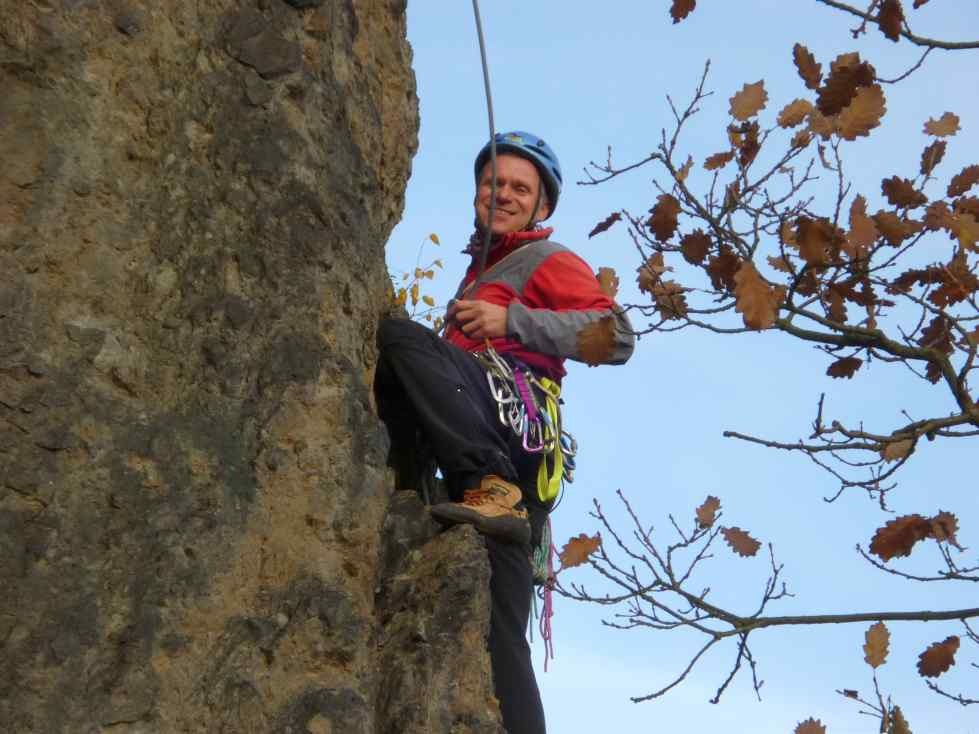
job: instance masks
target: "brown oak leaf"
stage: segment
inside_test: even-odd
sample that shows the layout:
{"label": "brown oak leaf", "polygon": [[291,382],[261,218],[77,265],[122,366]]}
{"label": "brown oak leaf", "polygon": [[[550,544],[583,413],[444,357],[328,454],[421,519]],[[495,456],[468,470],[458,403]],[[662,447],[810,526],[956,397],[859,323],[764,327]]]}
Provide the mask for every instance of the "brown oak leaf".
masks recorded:
{"label": "brown oak leaf", "polygon": [[658,196],[656,205],[652,208],[648,225],[658,240],[664,242],[669,240],[675,232],[678,224],[678,216],[680,212],[680,204],[671,194],[662,194]]}
{"label": "brown oak leaf", "polygon": [[924,222],[925,228],[931,231],[935,231],[945,228],[950,228],[952,224],[952,214],[947,204],[943,201],[934,201],[927,207]]}
{"label": "brown oak leaf", "polygon": [[674,24],[678,23],[686,18],[696,7],[696,0],[673,0],[670,12]]}
{"label": "brown oak leaf", "polygon": [[812,140],[813,134],[808,130],[804,129],[796,132],[791,141],[790,144],[792,148],[804,148],[808,146]]}
{"label": "brown oak leaf", "polygon": [[979,182],[979,165],[971,165],[966,167],[958,174],[953,177],[948,187],[947,194],[950,197],[956,197],[966,193],[974,185]]}
{"label": "brown oak leaf", "polygon": [[896,461],[905,458],[909,455],[913,447],[914,443],[912,439],[889,440],[880,452],[881,457],[885,462]]}
{"label": "brown oak leaf", "polygon": [[738,132],[741,134],[741,142],[739,146],[739,165],[743,168],[749,167],[754,160],[760,150],[759,131],[759,124],[755,121],[750,121],[743,124]]}
{"label": "brown oak leaf", "polygon": [[882,88],[878,85],[859,87],[851,103],[840,112],[837,123],[840,136],[846,140],[854,140],[858,137],[869,135],[870,131],[879,126],[882,118],[886,112],[886,100]]}
{"label": "brown oak leaf", "polygon": [[798,249],[798,240],[796,235],[796,231],[792,223],[789,219],[782,219],[779,228],[779,234],[780,242],[784,245]]}
{"label": "brown oak leaf", "polygon": [[730,246],[723,244],[719,248],[718,255],[710,258],[706,269],[715,290],[732,292],[736,287],[735,276],[742,262]]}
{"label": "brown oak leaf", "polygon": [[872,217],[878,229],[890,245],[897,247],[913,233],[913,228],[909,225],[907,220],[903,219],[893,212],[883,211],[879,211]]}
{"label": "brown oak leaf", "polygon": [[953,350],[951,326],[951,322],[945,315],[939,314],[934,317],[922,331],[918,342],[920,346],[932,349],[946,355],[950,354]]}
{"label": "brown oak leaf", "polygon": [[803,45],[796,43],[793,48],[793,59],[799,74],[807,88],[814,90],[818,89],[822,79],[821,64],[817,63],[811,52]]}
{"label": "brown oak leaf", "polygon": [[601,536],[598,534],[590,537],[583,533],[575,537],[572,537],[564,546],[559,555],[562,568],[569,568],[582,565],[587,562],[589,558],[601,545]]}
{"label": "brown oak leaf", "polygon": [[792,734],[826,734],[826,728],[821,722],[821,720],[811,718],[799,723]]}
{"label": "brown oak leaf", "polygon": [[890,637],[889,630],[883,622],[877,622],[869,627],[865,635],[865,643],[863,647],[865,655],[865,661],[873,668],[878,668],[885,662],[888,654]]}
{"label": "brown oak leaf", "polygon": [[843,246],[851,260],[864,259],[878,237],[878,231],[874,220],[866,214],[866,201],[862,195],[857,195],[851,204],[849,222],[850,220],[850,228],[846,238],[846,242]]}
{"label": "brown oak leaf", "polygon": [[756,555],[762,544],[753,538],[745,531],[737,527],[726,528],[721,528],[721,532],[728,544],[734,552],[743,557],[750,557]]}
{"label": "brown oak leaf", "polygon": [[764,87],[764,81],[760,80],[752,84],[746,83],[740,91],[730,98],[730,114],[739,121],[745,121],[754,116],[764,108],[768,99],[768,95]]}
{"label": "brown oak leaf", "polygon": [[882,180],[881,185],[882,192],[887,198],[891,205],[900,208],[916,208],[925,204],[929,201],[926,196],[914,188],[914,184],[910,180],[896,176]]}
{"label": "brown oak leaf", "polygon": [[945,308],[950,305],[964,301],[979,290],[979,277],[970,270],[965,253],[960,250],[947,265],[939,267],[934,266],[929,273],[929,282],[933,283],[938,282],[940,286],[928,294],[928,300],[940,308]]}
{"label": "brown oak leaf", "polygon": [[[817,109],[813,109],[809,116],[808,127],[808,131],[824,140],[829,140],[838,128],[838,116],[828,116],[824,115]],[[827,161],[823,160],[825,167]]]}
{"label": "brown oak leaf", "polygon": [[673,281],[662,281],[655,284],[652,289],[652,296],[655,302],[657,310],[664,319],[671,320],[683,319],[687,314],[688,308],[684,293],[688,290]]}
{"label": "brown oak leaf", "polygon": [[834,287],[829,287],[825,294],[825,299],[829,318],[839,324],[845,324],[847,321],[847,312],[842,289]]}
{"label": "brown oak leaf", "polygon": [[619,279],[614,269],[607,267],[601,267],[596,276],[599,282],[600,288],[608,297],[614,300],[617,296],[619,285]]}
{"label": "brown oak leaf", "polygon": [[888,730],[888,734],[913,734],[907,721],[904,716],[900,706],[894,705],[890,711],[890,721]]}
{"label": "brown oak leaf", "polygon": [[943,158],[946,151],[946,141],[942,140],[937,140],[926,146],[922,153],[921,159],[920,172],[924,175],[930,175]]}
{"label": "brown oak leaf", "polygon": [[836,115],[849,106],[856,96],[858,89],[874,84],[875,70],[869,63],[861,61],[858,53],[853,52],[839,55],[832,63],[829,75],[817,92],[816,105],[820,112],[828,116]]}
{"label": "brown oak leaf", "polygon": [[787,128],[795,127],[803,122],[813,109],[812,103],[804,99],[797,99],[792,102],[782,109],[777,118],[777,122],[780,127]]}
{"label": "brown oak leaf", "polygon": [[895,557],[902,557],[910,555],[913,547],[917,542],[930,536],[931,530],[930,520],[918,514],[912,514],[893,519],[877,530],[870,544],[870,552],[887,561]]}
{"label": "brown oak leaf", "polygon": [[976,245],[979,240],[979,223],[975,215],[966,213],[956,213],[952,218],[950,230],[958,240],[963,248],[975,251],[979,250]]}
{"label": "brown oak leaf", "polygon": [[938,677],[948,670],[955,662],[955,655],[960,645],[960,637],[952,635],[940,642],[933,643],[920,655],[917,666],[919,673],[922,677]]}
{"label": "brown oak leaf", "polygon": [[958,531],[958,521],[955,515],[946,511],[941,511],[930,519],[931,525],[931,535],[937,542],[946,542],[960,550],[965,550],[957,541],[956,535]]}
{"label": "brown oak leaf", "polygon": [[681,240],[681,251],[684,258],[688,263],[695,265],[701,265],[705,259],[711,246],[711,239],[700,228],[693,232],[684,236]]}
{"label": "brown oak leaf", "polygon": [[776,257],[768,255],[767,260],[770,266],[777,271],[789,274],[793,274],[793,269],[788,261],[785,257],[781,256]]}
{"label": "brown oak leaf", "polygon": [[637,269],[638,275],[637,280],[639,288],[641,292],[652,293],[653,286],[658,283],[663,273],[669,271],[673,271],[671,267],[665,265],[662,252],[656,252],[651,255],[644,264]]}
{"label": "brown oak leaf", "polygon": [[577,332],[577,346],[581,360],[590,366],[594,366],[608,362],[613,353],[615,345],[615,326],[613,317],[609,316],[588,323]]}
{"label": "brown oak leaf", "polygon": [[745,326],[752,329],[761,330],[771,328],[775,323],[779,309],[785,297],[785,287],[773,287],[762,278],[752,262],[744,261],[734,276],[736,305],[735,310],[742,315]]}
{"label": "brown oak leaf", "polygon": [[881,31],[885,37],[895,42],[899,41],[902,26],[904,22],[904,15],[900,0],[883,0],[880,6],[878,18],[878,23]]}
{"label": "brown oak leaf", "polygon": [[826,374],[831,377],[836,378],[844,378],[851,379],[863,364],[863,360],[855,357],[846,357],[834,361],[828,368]]}
{"label": "brown oak leaf", "polygon": [[814,220],[803,216],[798,218],[796,234],[801,257],[810,265],[817,266],[826,264],[835,257],[842,243],[839,233],[829,220],[823,219]]}
{"label": "brown oak leaf", "polygon": [[735,154],[734,151],[728,151],[712,154],[706,159],[703,166],[706,170],[715,170],[721,168],[733,159]]}
{"label": "brown oak leaf", "polygon": [[601,222],[596,225],[588,234],[589,239],[596,235],[604,232],[611,228],[615,223],[621,220],[621,212],[614,212]]}
{"label": "brown oak leaf", "polygon": [[721,506],[720,500],[716,497],[712,496],[708,496],[702,505],[696,509],[695,514],[699,528],[704,529],[710,528],[714,523],[716,519],[716,514]]}
{"label": "brown oak leaf", "polygon": [[859,699],[859,693],[857,690],[849,689],[843,689],[842,694],[846,697],[853,699]]}
{"label": "brown oak leaf", "polygon": [[979,197],[962,197],[954,202],[954,208],[957,213],[965,213],[970,214],[979,219]]}
{"label": "brown oak leaf", "polygon": [[937,120],[931,118],[924,124],[924,132],[929,135],[937,137],[947,137],[954,136],[960,128],[959,123],[959,117],[955,114],[950,112],[946,112]]}

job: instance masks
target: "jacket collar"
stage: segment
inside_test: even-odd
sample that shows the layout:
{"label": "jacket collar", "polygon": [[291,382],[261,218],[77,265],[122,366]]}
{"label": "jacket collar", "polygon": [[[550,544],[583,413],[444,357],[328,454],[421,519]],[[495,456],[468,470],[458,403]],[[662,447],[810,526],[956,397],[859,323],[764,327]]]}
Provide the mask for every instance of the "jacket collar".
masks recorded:
{"label": "jacket collar", "polygon": [[[543,228],[532,230],[512,232],[492,238],[486,268],[490,267],[520,247],[530,242],[547,239],[553,233],[553,228]],[[467,275],[475,272],[479,264],[480,255],[484,240],[481,232],[477,229],[472,236],[467,246],[463,252],[471,255],[472,259],[467,271]]]}

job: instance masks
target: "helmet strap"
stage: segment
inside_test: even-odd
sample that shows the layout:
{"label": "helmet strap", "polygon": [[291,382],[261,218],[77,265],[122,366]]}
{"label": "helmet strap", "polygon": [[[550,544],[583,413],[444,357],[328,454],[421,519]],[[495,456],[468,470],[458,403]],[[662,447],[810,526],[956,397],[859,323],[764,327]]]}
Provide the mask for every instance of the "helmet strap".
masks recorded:
{"label": "helmet strap", "polygon": [[534,207],[529,220],[522,230],[525,231],[533,231],[539,227],[539,222],[536,221],[536,217],[542,203],[544,187],[542,178],[539,184],[539,188]]}

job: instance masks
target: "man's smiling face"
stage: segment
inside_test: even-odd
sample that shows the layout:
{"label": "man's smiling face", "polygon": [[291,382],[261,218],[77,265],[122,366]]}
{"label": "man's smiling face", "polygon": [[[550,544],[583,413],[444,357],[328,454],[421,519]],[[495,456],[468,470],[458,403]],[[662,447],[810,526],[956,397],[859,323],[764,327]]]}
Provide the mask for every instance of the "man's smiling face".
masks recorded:
{"label": "man's smiling face", "polygon": [[[497,156],[497,174],[496,207],[491,228],[494,235],[500,235],[525,229],[533,216],[535,221],[544,220],[550,212],[546,201],[542,198],[539,210],[534,215],[534,208],[537,202],[541,184],[540,177],[535,166],[527,160],[515,155],[503,153]],[[487,161],[480,175],[477,189],[475,206],[478,219],[483,225],[487,223],[491,201],[492,185],[491,163]]]}

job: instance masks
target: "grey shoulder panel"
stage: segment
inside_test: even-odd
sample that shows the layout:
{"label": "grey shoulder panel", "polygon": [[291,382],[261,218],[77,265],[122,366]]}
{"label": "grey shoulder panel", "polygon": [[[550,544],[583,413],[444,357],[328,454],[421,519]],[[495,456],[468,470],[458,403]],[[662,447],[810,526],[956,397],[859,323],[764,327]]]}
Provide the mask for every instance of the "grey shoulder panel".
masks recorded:
{"label": "grey shoulder panel", "polygon": [[540,240],[523,246],[488,269],[483,279],[485,283],[492,282],[503,283],[511,287],[518,293],[522,292],[525,285],[539,265],[552,255],[559,252],[570,252],[569,248],[558,243],[547,240]]}

